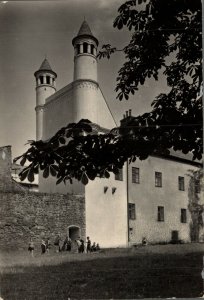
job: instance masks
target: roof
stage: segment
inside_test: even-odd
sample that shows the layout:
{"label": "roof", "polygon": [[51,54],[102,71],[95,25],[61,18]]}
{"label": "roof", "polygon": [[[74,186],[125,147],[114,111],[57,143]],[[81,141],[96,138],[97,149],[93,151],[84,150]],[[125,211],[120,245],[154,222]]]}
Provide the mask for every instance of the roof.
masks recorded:
{"label": "roof", "polygon": [[47,59],[45,58],[40,67],[39,70],[48,70],[52,71],[52,69]]}
{"label": "roof", "polygon": [[84,20],[82,24],[76,37],[73,38],[72,43],[74,45],[76,39],[80,37],[90,37],[95,40],[95,41],[98,46],[98,41],[96,37],[92,34],[91,30],[86,20]]}
{"label": "roof", "polygon": [[86,35],[88,35],[93,36],[93,35],[89,26],[87,22],[85,21],[87,20],[84,20],[80,28],[77,36]]}
{"label": "roof", "polygon": [[52,73],[57,77],[57,75],[52,69],[50,65],[50,64],[46,58],[45,58],[40,67],[34,74],[36,77],[36,74],[40,71],[48,71]]}

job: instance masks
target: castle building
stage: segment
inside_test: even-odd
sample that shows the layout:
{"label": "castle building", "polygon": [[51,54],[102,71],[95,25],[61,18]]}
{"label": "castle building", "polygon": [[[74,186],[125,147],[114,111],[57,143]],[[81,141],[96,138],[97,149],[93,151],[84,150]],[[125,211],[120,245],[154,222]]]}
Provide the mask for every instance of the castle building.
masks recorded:
{"label": "castle building", "polygon": [[[144,237],[151,243],[175,241],[181,240],[187,242],[191,240],[192,217],[189,208],[189,194],[189,186],[190,178],[188,174],[189,170],[196,170],[201,164],[193,162],[185,157],[179,157],[172,155],[167,157],[153,156],[144,161],[137,161],[131,164],[126,164],[118,175],[111,175],[109,179],[96,179],[85,186],[81,182],[75,181],[71,184],[62,184],[56,185],[56,178],[50,177],[46,180],[39,174],[39,192],[82,195],[85,197],[86,235],[90,236],[92,241],[99,242],[102,247],[110,247],[125,246],[140,243]],[[92,33],[88,24],[84,20],[77,35],[73,38],[72,43],[74,50],[74,69],[73,82],[56,92],[56,83],[57,75],[52,69],[47,59],[44,60],[39,69],[34,73],[36,80],[36,140],[46,140],[53,136],[61,127],[73,122],[77,122],[81,119],[88,119],[97,125],[99,132],[116,127],[115,121],[98,83],[97,68],[97,54],[98,40]]]}

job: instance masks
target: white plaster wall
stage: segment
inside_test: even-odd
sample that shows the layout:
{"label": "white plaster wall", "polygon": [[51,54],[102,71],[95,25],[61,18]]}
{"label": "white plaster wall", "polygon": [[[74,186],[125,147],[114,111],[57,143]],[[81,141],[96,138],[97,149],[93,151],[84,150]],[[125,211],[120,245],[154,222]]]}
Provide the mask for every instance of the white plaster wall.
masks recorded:
{"label": "white plaster wall", "polygon": [[36,106],[40,105],[44,105],[45,103],[46,98],[50,96],[55,93],[55,88],[48,85],[41,85],[38,87],[36,87]]}
{"label": "white plaster wall", "polygon": [[47,98],[51,101],[48,101],[44,107],[44,124],[43,139],[47,139],[51,137],[61,128],[72,122],[73,122],[73,114],[72,93],[72,89],[69,89],[69,90],[61,95],[55,94],[58,96],[53,95],[51,99]]}
{"label": "white plaster wall", "polygon": [[[129,203],[135,203],[136,207],[136,220],[130,220],[130,227],[132,227],[132,231],[130,233],[130,241],[133,243],[141,243],[143,237],[146,237],[149,242],[171,241],[171,231],[175,230],[179,231],[179,238],[186,242],[190,241],[189,230],[189,225],[191,218],[187,209],[187,223],[181,223],[180,218],[181,208],[188,209],[188,187],[189,177],[187,176],[189,168],[190,169],[196,168],[188,164],[155,157],[150,157],[144,161],[137,161],[129,166]],[[132,183],[132,166],[140,168],[140,184]],[[164,206],[164,222],[157,222],[157,206]],[[155,171],[162,172],[162,187],[155,187]],[[185,181],[185,191],[178,190],[178,176],[183,176]]]}
{"label": "white plaster wall", "polygon": [[88,79],[93,80],[97,82],[98,78],[97,73],[97,61],[94,55],[88,54],[82,53],[84,54],[79,54],[79,55],[75,57],[74,66],[74,80],[83,79]]}
{"label": "white plaster wall", "polygon": [[[87,236],[90,236],[91,241],[98,243],[103,247],[127,247],[127,203],[126,182],[125,177],[126,179],[125,168],[124,170],[124,181],[119,181],[115,180],[114,174],[108,179],[103,178],[102,180],[98,178],[86,186],[85,191],[86,215],[86,232]],[[114,194],[112,194],[112,188],[116,186],[116,190]],[[104,187],[107,185],[108,189],[106,193],[104,193]]]}
{"label": "white plaster wall", "polygon": [[75,123],[82,119],[88,119],[92,122],[97,124],[105,128],[111,129],[116,126],[110,111],[98,85],[90,81],[83,81],[79,81],[74,83],[73,94],[73,116]]}
{"label": "white plaster wall", "polygon": [[97,114],[97,118],[98,124],[102,127],[109,129],[116,127],[116,124],[110,111],[104,96],[101,90],[99,85],[98,91]]}
{"label": "white plaster wall", "polygon": [[41,140],[43,136],[43,120],[44,108],[39,106],[39,107],[36,108],[36,140]]}
{"label": "white plaster wall", "polygon": [[79,81],[74,83],[73,86],[73,118],[74,122],[78,122],[82,119],[88,119],[93,122],[97,122],[97,107],[98,97],[97,88],[97,84],[93,83],[94,82],[87,81],[83,80],[85,81]]}
{"label": "white plaster wall", "polygon": [[85,187],[82,183],[77,180],[73,180],[73,184],[70,184],[68,181],[66,184],[62,183],[56,185],[56,181],[57,181],[56,177],[52,177],[51,174],[47,179],[43,178],[42,173],[43,172],[40,172],[39,177],[39,190],[40,192],[49,193],[54,193],[67,194],[67,193],[71,194],[80,195],[84,195],[85,191]]}

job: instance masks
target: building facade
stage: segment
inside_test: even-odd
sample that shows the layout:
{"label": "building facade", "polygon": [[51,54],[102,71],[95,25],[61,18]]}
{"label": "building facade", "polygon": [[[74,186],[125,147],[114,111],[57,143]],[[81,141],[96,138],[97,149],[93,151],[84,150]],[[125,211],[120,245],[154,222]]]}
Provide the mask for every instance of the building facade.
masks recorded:
{"label": "building facade", "polygon": [[[185,242],[190,242],[190,230],[191,216],[188,209],[189,199],[188,190],[189,182],[188,171],[196,169],[201,165],[190,160],[181,158],[172,155],[168,157],[151,156],[145,161],[137,161],[132,164],[126,164],[120,174],[116,176],[112,174],[109,179],[97,179],[85,186],[76,180],[71,184],[55,184],[56,178],[45,179],[39,174],[39,192],[58,193],[81,195],[85,195],[86,235],[90,236],[91,240],[100,243],[102,247],[122,247],[139,243],[145,238],[152,243],[176,241],[181,240]],[[74,69],[73,82],[56,92],[56,81],[57,75],[51,68],[49,62],[45,59],[39,69],[35,72],[36,84],[36,139],[46,140],[53,136],[61,127],[73,122],[77,122],[81,119],[88,119],[102,128],[110,129],[116,126],[114,119],[98,83],[97,68],[97,54],[98,40],[92,33],[88,24],[84,20],[77,35],[72,42],[74,50]]]}

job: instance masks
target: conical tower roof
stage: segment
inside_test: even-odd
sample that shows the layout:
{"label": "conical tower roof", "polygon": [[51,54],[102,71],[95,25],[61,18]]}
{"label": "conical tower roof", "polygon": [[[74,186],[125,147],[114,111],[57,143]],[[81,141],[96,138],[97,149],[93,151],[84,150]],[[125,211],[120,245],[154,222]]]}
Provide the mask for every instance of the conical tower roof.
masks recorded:
{"label": "conical tower roof", "polygon": [[50,71],[48,70],[52,71],[52,69],[47,59],[45,58],[40,67],[39,70],[47,70]]}
{"label": "conical tower roof", "polygon": [[34,74],[36,76],[38,72],[43,71],[48,71],[52,73],[57,77],[57,75],[52,69],[50,65],[50,64],[46,58],[45,58],[40,67]]}
{"label": "conical tower roof", "polygon": [[81,37],[90,37],[95,40],[95,41],[98,46],[98,41],[96,37],[92,34],[91,30],[86,20],[84,20],[82,24],[76,37],[73,38],[72,42],[73,46],[76,40],[77,39]]}
{"label": "conical tower roof", "polygon": [[86,35],[88,35],[93,36],[93,35],[89,26],[87,22],[85,21],[87,20],[84,20],[80,28],[77,36]]}

